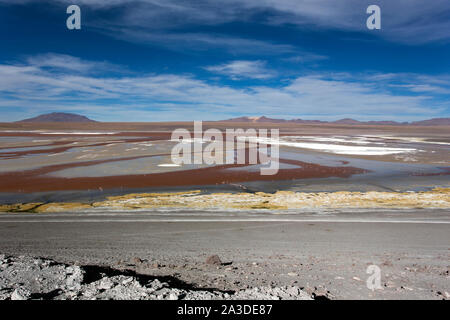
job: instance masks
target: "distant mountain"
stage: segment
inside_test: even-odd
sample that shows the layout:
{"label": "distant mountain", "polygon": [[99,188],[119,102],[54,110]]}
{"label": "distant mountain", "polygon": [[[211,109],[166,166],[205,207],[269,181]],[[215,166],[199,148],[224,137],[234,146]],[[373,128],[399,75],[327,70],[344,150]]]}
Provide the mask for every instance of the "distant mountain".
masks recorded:
{"label": "distant mountain", "polygon": [[[261,117],[239,117],[221,121],[222,122],[239,122],[262,123],[290,123],[307,124],[311,124],[330,123],[326,121],[314,120],[292,119],[293,120],[277,119],[270,118],[263,116],[259,116]],[[343,120],[336,121],[333,123],[350,124],[360,124],[360,122],[352,119],[341,119]]]}
{"label": "distant mountain", "polygon": [[429,126],[446,126],[450,125],[450,118],[438,118],[427,120],[411,122],[411,123],[406,122],[386,121],[359,121],[354,119],[348,118],[343,119],[329,122],[330,121],[311,120],[295,119],[290,120],[269,118],[264,116],[258,117],[244,117],[234,118],[226,120],[220,122],[236,122],[259,123],[288,123],[311,124],[329,123],[334,124],[357,125],[406,125]]}
{"label": "distant mountain", "polygon": [[[260,119],[266,117],[237,117],[239,118],[234,118],[226,120],[223,120],[223,122],[260,122]],[[275,120],[274,118],[273,120]]]}
{"label": "distant mountain", "polygon": [[37,116],[37,117],[26,119],[19,121],[20,122],[96,122],[84,116],[76,114],[69,113],[53,112],[55,113],[50,113]]}
{"label": "distant mountain", "polygon": [[262,123],[325,123],[327,122],[316,120],[312,120],[292,119],[294,120],[276,119],[270,118],[263,116],[259,116],[261,117],[239,117],[221,121],[222,122],[241,122]]}
{"label": "distant mountain", "polygon": [[450,125],[450,118],[434,118],[432,119],[420,121],[412,122],[413,125],[430,126],[446,126]]}
{"label": "distant mountain", "polygon": [[353,125],[362,124],[362,122],[360,122],[360,121],[349,118],[347,118],[339,120],[332,122],[338,124],[342,124]]}
{"label": "distant mountain", "polygon": [[406,125],[410,124],[408,122],[404,122],[388,121],[366,121],[368,122],[363,122],[363,124],[376,125]]}

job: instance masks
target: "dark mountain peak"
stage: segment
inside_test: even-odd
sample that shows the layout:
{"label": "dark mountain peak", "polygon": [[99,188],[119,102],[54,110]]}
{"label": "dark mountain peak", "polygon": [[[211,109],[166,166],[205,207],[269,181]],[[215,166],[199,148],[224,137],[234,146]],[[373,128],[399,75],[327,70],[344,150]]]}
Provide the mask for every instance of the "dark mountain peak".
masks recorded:
{"label": "dark mountain peak", "polygon": [[25,119],[18,122],[96,122],[84,116],[76,114],[59,112],[54,112],[52,113],[44,114],[33,118]]}
{"label": "dark mountain peak", "polygon": [[361,124],[361,122],[360,121],[349,118],[346,118],[342,119],[339,120],[333,122],[335,123],[338,124]]}

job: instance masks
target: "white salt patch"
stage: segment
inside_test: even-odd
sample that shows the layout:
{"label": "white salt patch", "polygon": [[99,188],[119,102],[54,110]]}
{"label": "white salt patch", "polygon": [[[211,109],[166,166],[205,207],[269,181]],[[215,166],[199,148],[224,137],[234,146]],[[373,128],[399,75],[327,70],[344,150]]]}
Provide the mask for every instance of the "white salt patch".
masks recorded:
{"label": "white salt patch", "polygon": [[180,165],[176,164],[172,164],[168,163],[170,164],[159,164],[158,167],[180,167]]}
{"label": "white salt patch", "polygon": [[316,150],[324,152],[328,152],[337,154],[358,155],[386,155],[404,153],[416,152],[416,149],[408,148],[395,148],[379,147],[359,146],[355,146],[332,144],[313,143],[301,142],[292,142],[281,140],[277,140],[266,138],[261,138],[251,138],[254,142],[269,144],[277,144],[283,146],[293,147],[307,149]]}
{"label": "white salt patch", "polygon": [[445,142],[441,142],[425,140],[425,138],[413,137],[403,137],[393,136],[389,136],[377,135],[379,136],[375,136],[375,137],[384,139],[395,140],[410,142],[415,143],[434,144],[446,145],[450,145],[450,143]]}
{"label": "white salt patch", "polygon": [[93,159],[98,157],[100,155],[94,154],[86,154],[88,155],[84,155],[76,157],[76,159]]}
{"label": "white salt patch", "polygon": [[202,144],[207,142],[211,142],[212,141],[201,139],[203,138],[195,138],[191,139],[172,139],[169,141],[174,142],[191,143],[200,143]]}
{"label": "white salt patch", "polygon": [[311,140],[315,142],[337,142],[344,143],[363,144],[370,144],[371,142],[364,139],[359,138],[355,137],[326,137],[306,136],[288,136],[284,137],[284,138],[296,140]]}
{"label": "white salt patch", "polygon": [[385,143],[380,142],[376,142],[373,140],[380,141],[382,140],[378,138],[371,137],[371,139],[365,136],[332,136],[328,137],[320,136],[286,136],[282,138],[290,140],[298,141],[307,140],[307,141],[311,140],[315,142],[333,142],[342,143],[355,144],[359,145],[361,144],[366,145],[370,144],[381,145],[385,145]]}

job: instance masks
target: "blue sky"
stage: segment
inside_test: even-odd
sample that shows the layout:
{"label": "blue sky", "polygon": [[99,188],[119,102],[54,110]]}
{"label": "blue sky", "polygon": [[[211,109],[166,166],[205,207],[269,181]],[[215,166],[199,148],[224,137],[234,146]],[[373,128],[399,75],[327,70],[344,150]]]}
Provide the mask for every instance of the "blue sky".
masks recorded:
{"label": "blue sky", "polygon": [[[12,121],[54,111],[81,113],[99,121],[141,121],[218,120],[241,116],[334,120],[348,117],[360,120],[387,120],[408,121],[450,116],[450,2],[446,0],[385,0],[183,0],[109,0],[56,1],[0,0],[0,121]],[[372,3],[381,6],[382,30],[368,30],[366,26],[366,8]],[[81,30],[67,30],[66,25],[66,7],[75,3],[81,7]]]}

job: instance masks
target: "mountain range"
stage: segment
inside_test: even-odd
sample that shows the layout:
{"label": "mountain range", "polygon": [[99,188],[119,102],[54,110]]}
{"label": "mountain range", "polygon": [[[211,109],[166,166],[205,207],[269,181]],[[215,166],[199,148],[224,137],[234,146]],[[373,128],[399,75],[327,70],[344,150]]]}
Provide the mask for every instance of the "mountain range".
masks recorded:
{"label": "mountain range", "polygon": [[241,117],[229,119],[220,122],[236,122],[259,123],[287,123],[310,124],[323,124],[330,123],[334,124],[357,125],[407,125],[430,126],[446,126],[450,125],[450,118],[435,118],[427,120],[408,122],[384,121],[360,121],[349,118],[345,118],[340,120],[334,121],[309,120],[297,119],[288,120],[284,119],[276,119],[270,118],[263,116],[258,117]]}
{"label": "mountain range", "polygon": [[[257,123],[285,123],[308,124],[332,124],[355,125],[406,125],[429,126],[450,126],[450,118],[435,118],[426,120],[411,122],[381,121],[360,121],[349,118],[345,118],[340,120],[334,121],[308,120],[300,119],[293,119],[291,120],[270,118],[263,116],[257,117],[241,117],[217,121],[218,122],[234,122]],[[54,113],[43,114],[36,117],[22,120],[17,122],[97,122],[90,119],[85,116],[71,113],[54,112]]]}

